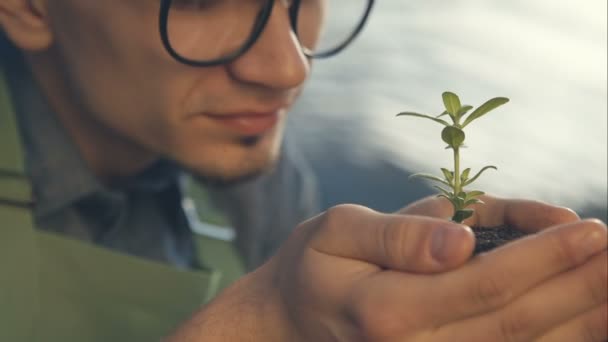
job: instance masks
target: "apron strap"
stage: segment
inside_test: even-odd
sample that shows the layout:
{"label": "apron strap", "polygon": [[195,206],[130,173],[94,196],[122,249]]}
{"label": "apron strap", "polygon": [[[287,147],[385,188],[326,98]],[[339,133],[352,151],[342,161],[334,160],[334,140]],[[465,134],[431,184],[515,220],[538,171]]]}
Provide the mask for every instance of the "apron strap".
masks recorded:
{"label": "apron strap", "polygon": [[5,79],[2,69],[0,69],[0,136],[1,140],[0,145],[0,203],[4,202],[10,205],[26,207],[31,207],[32,203],[31,187],[25,169],[24,155],[19,136],[16,119],[8,87],[8,83]]}
{"label": "apron strap", "polygon": [[221,270],[221,276],[218,286],[218,290],[225,288],[242,276],[245,272],[244,262],[234,243],[236,233],[225,213],[214,205],[208,192],[205,187],[190,176],[185,176],[182,180],[181,185],[183,196],[182,207],[192,231],[197,249],[197,259],[203,268],[215,270]]}
{"label": "apron strap", "polygon": [[33,204],[31,186],[25,171],[24,155],[20,140],[14,111],[7,83],[3,72],[0,67],[0,216],[2,220],[0,224],[0,297],[0,341],[29,341],[34,330],[33,323],[38,310],[38,286],[36,241],[32,208]]}

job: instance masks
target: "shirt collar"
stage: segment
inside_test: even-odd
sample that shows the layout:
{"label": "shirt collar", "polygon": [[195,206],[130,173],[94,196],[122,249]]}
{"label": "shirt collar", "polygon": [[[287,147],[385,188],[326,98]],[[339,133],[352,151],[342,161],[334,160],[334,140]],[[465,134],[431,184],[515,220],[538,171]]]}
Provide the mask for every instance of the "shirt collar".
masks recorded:
{"label": "shirt collar", "polygon": [[[26,162],[28,173],[32,180],[36,204],[35,209],[36,216],[40,218],[54,213],[92,194],[110,191],[98,180],[87,166],[74,143],[60,123],[48,104],[31,75],[25,66],[21,65],[9,68],[7,75],[12,93],[23,142],[26,153]],[[139,174],[134,176],[127,183],[127,189],[155,192],[166,188],[177,178],[178,168],[175,164],[164,160],[160,160]]]}

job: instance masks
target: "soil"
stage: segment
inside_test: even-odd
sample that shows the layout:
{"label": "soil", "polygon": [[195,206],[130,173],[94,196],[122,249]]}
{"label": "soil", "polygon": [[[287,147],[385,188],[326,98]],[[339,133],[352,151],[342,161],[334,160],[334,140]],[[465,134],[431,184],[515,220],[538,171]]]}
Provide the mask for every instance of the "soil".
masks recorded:
{"label": "soil", "polygon": [[491,250],[509,242],[521,238],[527,234],[511,227],[502,225],[504,226],[490,227],[473,227],[472,229],[476,238],[476,245],[474,251],[474,255]]}

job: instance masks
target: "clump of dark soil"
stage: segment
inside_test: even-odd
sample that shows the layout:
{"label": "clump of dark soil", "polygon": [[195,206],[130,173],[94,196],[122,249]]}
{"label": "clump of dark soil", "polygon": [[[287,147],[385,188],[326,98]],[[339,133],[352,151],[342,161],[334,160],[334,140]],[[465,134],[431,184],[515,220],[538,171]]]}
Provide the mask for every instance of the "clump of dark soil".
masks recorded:
{"label": "clump of dark soil", "polygon": [[476,245],[474,251],[474,255],[491,250],[509,242],[520,238],[528,234],[505,225],[501,226],[495,227],[473,227],[472,229],[476,238]]}

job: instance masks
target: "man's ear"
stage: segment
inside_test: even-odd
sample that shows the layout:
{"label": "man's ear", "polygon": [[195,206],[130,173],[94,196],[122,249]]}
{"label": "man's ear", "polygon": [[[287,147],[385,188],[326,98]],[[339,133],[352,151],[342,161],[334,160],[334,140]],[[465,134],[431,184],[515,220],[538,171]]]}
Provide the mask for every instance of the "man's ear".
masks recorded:
{"label": "man's ear", "polygon": [[3,30],[6,36],[19,48],[23,50],[36,51],[46,50],[51,44],[53,39],[53,35],[49,25],[47,6],[46,0],[0,0],[0,26]]}

